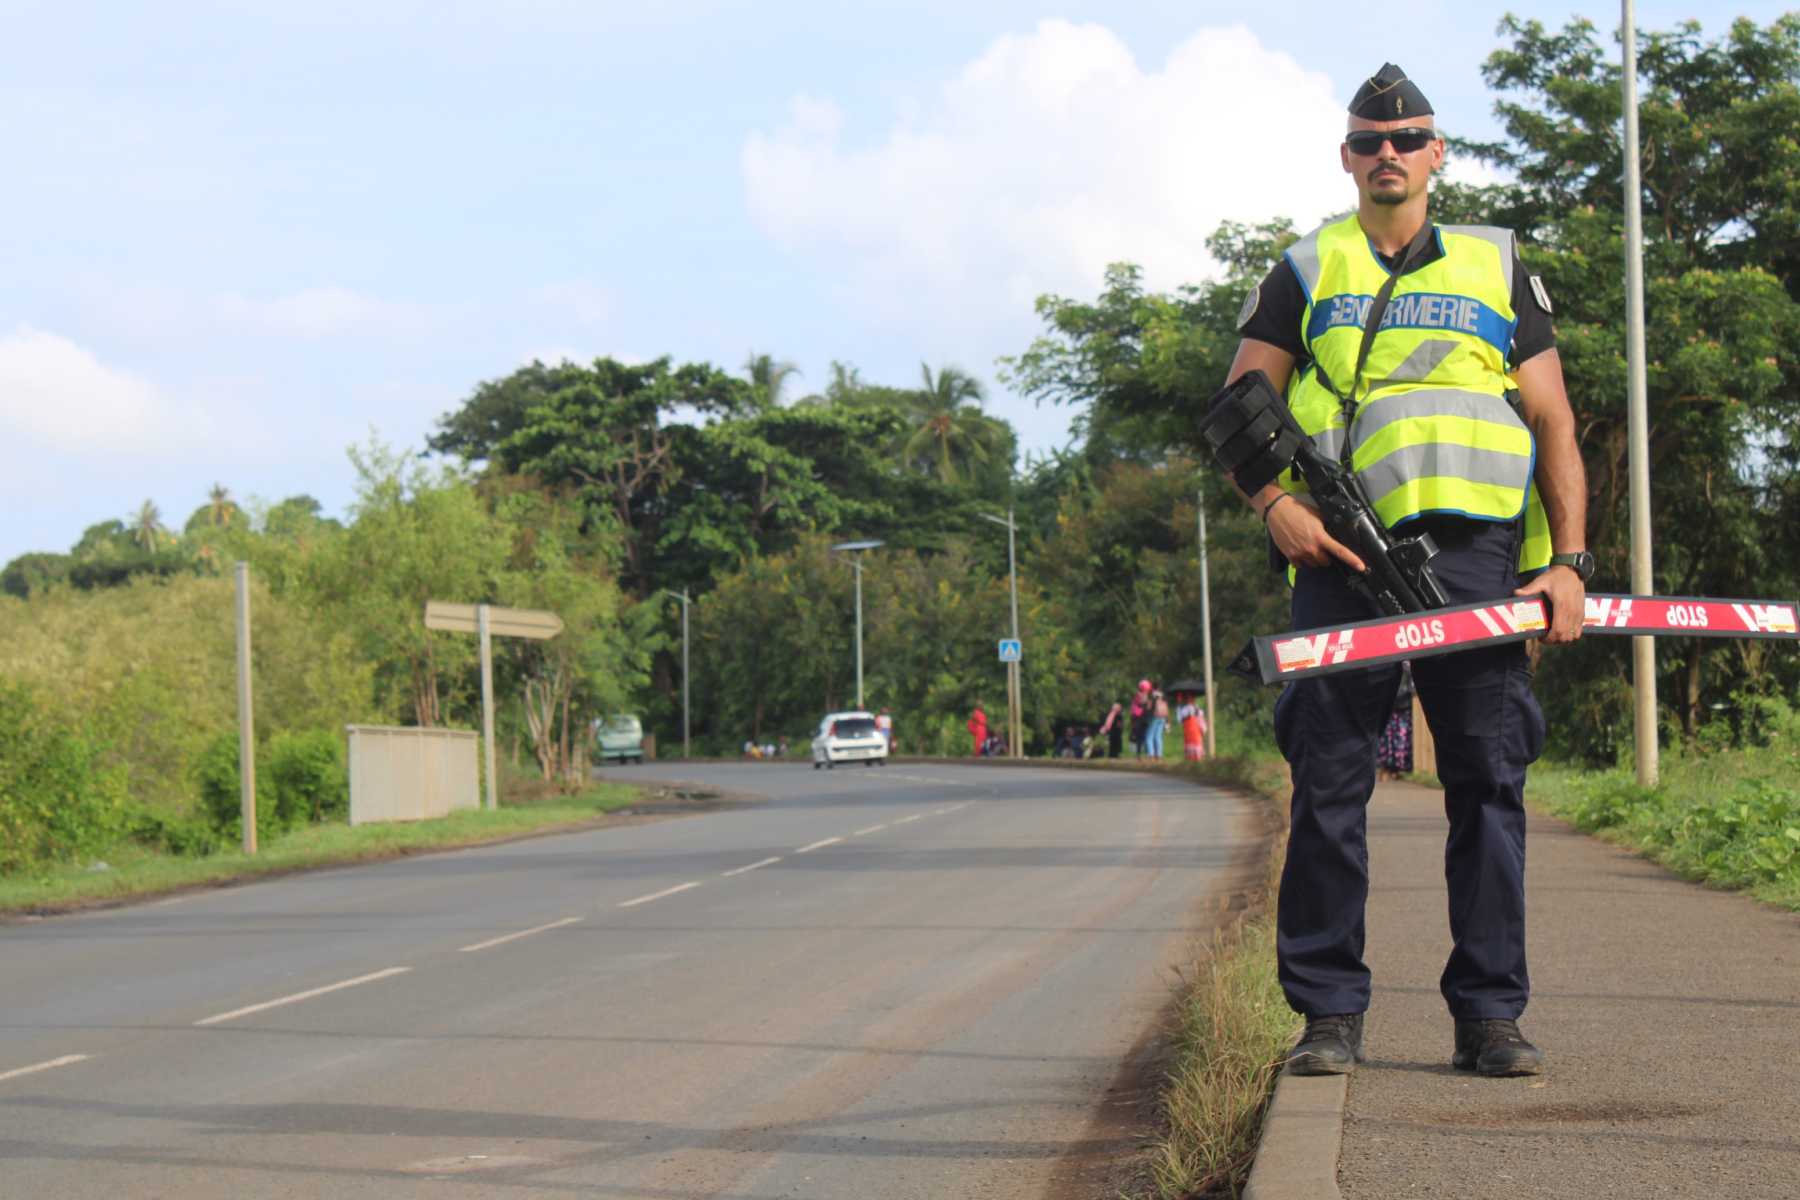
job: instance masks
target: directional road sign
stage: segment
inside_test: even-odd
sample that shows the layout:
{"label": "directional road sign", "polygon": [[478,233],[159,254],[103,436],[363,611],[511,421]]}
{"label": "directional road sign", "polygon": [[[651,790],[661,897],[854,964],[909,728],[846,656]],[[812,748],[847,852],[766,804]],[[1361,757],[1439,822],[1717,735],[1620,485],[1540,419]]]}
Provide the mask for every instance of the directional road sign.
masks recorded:
{"label": "directional road sign", "polygon": [[1022,641],[1015,639],[999,639],[998,644],[999,661],[1005,663],[1018,662],[1022,661]]}
{"label": "directional road sign", "polygon": [[[488,606],[489,633],[494,636],[507,636],[541,640],[557,636],[564,628],[563,621],[553,612]],[[478,605],[427,601],[424,621],[428,628],[450,632],[479,633]]]}

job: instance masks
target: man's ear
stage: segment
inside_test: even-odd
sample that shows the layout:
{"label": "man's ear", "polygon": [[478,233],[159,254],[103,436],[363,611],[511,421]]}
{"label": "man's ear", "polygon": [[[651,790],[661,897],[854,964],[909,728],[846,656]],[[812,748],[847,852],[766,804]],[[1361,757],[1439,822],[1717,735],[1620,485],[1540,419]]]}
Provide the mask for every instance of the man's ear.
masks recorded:
{"label": "man's ear", "polygon": [[1351,165],[1349,161],[1349,151],[1347,143],[1340,143],[1340,159],[1344,173],[1353,173]]}

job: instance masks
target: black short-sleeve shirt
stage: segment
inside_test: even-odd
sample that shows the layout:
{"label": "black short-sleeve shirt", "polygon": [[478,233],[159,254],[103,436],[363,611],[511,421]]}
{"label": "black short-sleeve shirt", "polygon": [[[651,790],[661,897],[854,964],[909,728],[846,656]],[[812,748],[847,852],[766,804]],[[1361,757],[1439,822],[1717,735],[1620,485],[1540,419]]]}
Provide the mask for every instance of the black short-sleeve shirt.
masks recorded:
{"label": "black short-sleeve shirt", "polygon": [[[1301,365],[1310,359],[1301,332],[1306,297],[1298,276],[1285,257],[1276,263],[1258,287],[1253,308],[1247,301],[1248,317],[1239,319],[1241,336],[1273,345],[1292,354]],[[1556,344],[1550,313],[1544,299],[1520,260],[1515,247],[1510,298],[1517,321],[1507,362],[1514,368]],[[1440,258],[1443,253],[1440,239],[1432,238],[1410,273]],[[1379,255],[1384,264],[1391,270],[1398,256]]]}

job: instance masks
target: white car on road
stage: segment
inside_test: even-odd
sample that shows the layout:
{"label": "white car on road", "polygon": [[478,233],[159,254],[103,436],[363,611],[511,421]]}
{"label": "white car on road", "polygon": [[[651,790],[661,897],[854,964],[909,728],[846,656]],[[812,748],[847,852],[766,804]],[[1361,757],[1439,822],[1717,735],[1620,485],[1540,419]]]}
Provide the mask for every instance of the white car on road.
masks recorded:
{"label": "white car on road", "polygon": [[865,711],[842,711],[828,714],[822,721],[812,743],[812,758],[814,769],[834,767],[838,762],[862,762],[866,765],[886,764],[888,752],[887,739],[877,728],[874,715]]}

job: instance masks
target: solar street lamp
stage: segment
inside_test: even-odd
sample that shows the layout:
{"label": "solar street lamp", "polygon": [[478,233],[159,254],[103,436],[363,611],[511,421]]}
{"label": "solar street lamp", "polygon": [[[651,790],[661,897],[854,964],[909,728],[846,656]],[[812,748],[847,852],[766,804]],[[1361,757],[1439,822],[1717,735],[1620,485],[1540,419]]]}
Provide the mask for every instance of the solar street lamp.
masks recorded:
{"label": "solar street lamp", "polygon": [[848,554],[855,574],[855,652],[856,674],[856,707],[860,710],[864,705],[862,635],[862,554],[884,544],[883,540],[861,540],[832,545],[831,550]]}

